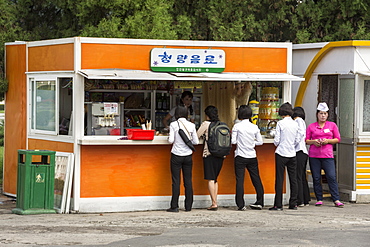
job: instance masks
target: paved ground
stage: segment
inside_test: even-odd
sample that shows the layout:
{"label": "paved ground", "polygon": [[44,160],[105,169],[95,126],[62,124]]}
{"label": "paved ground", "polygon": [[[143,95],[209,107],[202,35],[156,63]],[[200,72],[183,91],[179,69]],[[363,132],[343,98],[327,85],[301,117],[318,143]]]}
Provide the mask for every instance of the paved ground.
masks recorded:
{"label": "paved ground", "polygon": [[169,213],[161,211],[91,214],[67,214],[17,215],[11,213],[11,209],[15,207],[15,202],[10,198],[0,195],[0,246],[161,246],[183,246],[187,247],[226,246],[370,246],[370,204],[352,204],[347,202],[344,208],[335,208],[332,203],[328,201],[321,207],[310,206],[300,208],[296,211],[285,209],[281,212],[268,211],[266,207],[261,211],[250,210],[244,211],[237,211],[235,207],[221,208],[217,211],[208,211],[204,209],[196,209],[189,212]]}

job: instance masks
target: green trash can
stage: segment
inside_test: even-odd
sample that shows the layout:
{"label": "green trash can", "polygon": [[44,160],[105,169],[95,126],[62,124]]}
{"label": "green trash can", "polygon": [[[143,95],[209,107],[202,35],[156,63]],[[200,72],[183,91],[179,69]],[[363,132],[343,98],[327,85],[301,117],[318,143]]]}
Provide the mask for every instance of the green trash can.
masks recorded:
{"label": "green trash can", "polygon": [[55,151],[41,150],[18,150],[18,163],[17,186],[17,193],[16,208],[12,210],[13,213],[25,215],[32,214],[38,214],[57,213],[54,209],[54,185],[55,163]]}

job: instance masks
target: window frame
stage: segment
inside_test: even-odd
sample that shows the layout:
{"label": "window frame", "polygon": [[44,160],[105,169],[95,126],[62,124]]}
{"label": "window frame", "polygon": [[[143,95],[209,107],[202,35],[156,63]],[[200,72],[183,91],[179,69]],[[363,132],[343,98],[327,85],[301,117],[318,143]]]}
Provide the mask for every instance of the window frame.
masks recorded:
{"label": "window frame", "polygon": [[[29,88],[29,130],[30,134],[40,134],[56,136],[58,135],[59,116],[58,111],[59,113],[59,86],[58,77],[54,76],[33,76],[28,78]],[[55,117],[54,125],[54,129],[53,131],[37,129],[36,124],[36,93],[35,95],[36,89],[36,84],[40,81],[54,81],[55,83],[55,87],[54,94],[55,98],[54,113],[54,119]]]}
{"label": "window frame", "polygon": [[[42,139],[56,141],[56,140],[69,142],[74,139],[75,133],[73,129],[73,124],[71,120],[72,131],[70,135],[63,135],[59,134],[60,108],[60,84],[62,79],[66,78],[70,78],[72,81],[72,86],[76,80],[74,73],[43,73],[43,74],[32,72],[27,73],[27,122],[28,137],[39,139]],[[37,94],[33,95],[33,91],[36,87],[36,81],[55,81],[55,121],[54,131],[49,131],[36,129],[35,123],[36,124],[34,116],[36,107],[35,102]],[[75,108],[74,89],[73,89],[72,103],[72,109],[71,114],[73,114],[73,109]]]}
{"label": "window frame", "polygon": [[361,92],[357,95],[359,95],[359,109],[358,114],[359,126],[359,135],[362,136],[370,137],[370,130],[368,131],[364,131],[364,107],[365,81],[369,81],[370,84],[370,77],[360,77],[359,84],[359,92]]}

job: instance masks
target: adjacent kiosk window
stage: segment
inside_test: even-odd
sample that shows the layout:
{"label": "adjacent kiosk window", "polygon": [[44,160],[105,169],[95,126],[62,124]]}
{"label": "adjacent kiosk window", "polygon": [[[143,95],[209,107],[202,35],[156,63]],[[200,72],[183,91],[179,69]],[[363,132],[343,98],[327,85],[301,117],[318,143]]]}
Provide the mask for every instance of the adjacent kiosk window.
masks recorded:
{"label": "adjacent kiosk window", "polygon": [[52,135],[71,135],[72,133],[71,125],[72,109],[72,78],[41,79],[35,78],[29,78],[30,86],[30,125],[31,133],[47,134]]}

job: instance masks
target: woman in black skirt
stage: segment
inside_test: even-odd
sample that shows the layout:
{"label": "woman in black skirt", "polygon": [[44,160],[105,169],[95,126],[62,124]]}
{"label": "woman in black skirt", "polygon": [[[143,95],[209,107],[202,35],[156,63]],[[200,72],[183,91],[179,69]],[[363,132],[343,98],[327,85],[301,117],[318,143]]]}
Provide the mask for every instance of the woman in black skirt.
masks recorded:
{"label": "woman in black skirt", "polygon": [[[203,154],[204,170],[204,179],[208,181],[208,187],[210,195],[212,202],[211,206],[206,209],[216,211],[218,208],[217,200],[218,188],[218,183],[217,179],[220,172],[223,164],[224,158],[215,157],[210,153],[208,149],[207,143],[205,140],[204,144]],[[206,107],[205,111],[206,119],[201,125],[197,132],[198,138],[203,137],[208,141],[208,130],[211,123],[214,122],[219,121],[218,112],[217,108],[211,105]]]}

